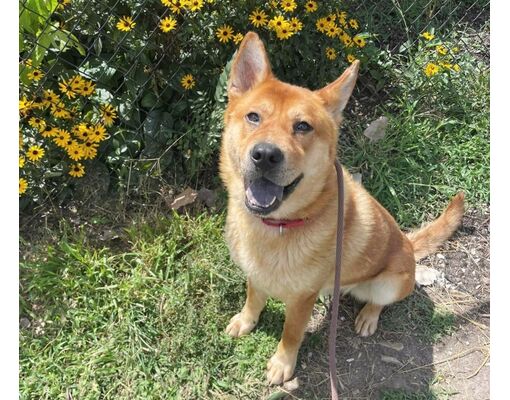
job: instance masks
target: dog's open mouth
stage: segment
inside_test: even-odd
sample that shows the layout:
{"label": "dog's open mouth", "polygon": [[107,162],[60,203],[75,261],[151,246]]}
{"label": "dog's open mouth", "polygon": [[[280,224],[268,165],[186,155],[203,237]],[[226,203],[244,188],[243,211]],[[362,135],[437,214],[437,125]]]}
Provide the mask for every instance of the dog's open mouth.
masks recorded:
{"label": "dog's open mouth", "polygon": [[265,215],[277,209],[285,198],[292,193],[300,181],[303,177],[302,173],[292,182],[286,186],[281,186],[263,177],[253,180],[247,184],[245,194],[246,194],[245,203],[248,209],[252,212],[258,214]]}

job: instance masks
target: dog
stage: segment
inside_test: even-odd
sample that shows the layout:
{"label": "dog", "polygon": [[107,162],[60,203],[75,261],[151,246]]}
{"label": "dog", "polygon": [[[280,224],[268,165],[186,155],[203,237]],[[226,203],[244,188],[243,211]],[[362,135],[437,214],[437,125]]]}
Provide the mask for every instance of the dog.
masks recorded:
{"label": "dog", "polygon": [[[334,162],[337,155],[338,128],[342,120],[342,112],[354,88],[359,68],[359,61],[353,62],[338,79],[319,90],[313,91],[279,81],[272,73],[265,47],[256,33],[248,32],[233,60],[227,88],[228,104],[225,113],[219,165],[221,178],[228,192],[228,206],[225,237],[233,260],[247,275],[247,297],[243,309],[231,318],[225,332],[232,337],[244,336],[254,329],[269,296],[281,300],[286,307],[282,338],[267,365],[267,379],[270,384],[279,384],[292,378],[305,329],[319,294],[331,293],[334,285],[338,190]],[[403,299],[414,290],[416,261],[432,252],[454,233],[461,222],[464,211],[464,193],[457,194],[438,219],[407,235],[402,232],[394,219],[342,166],[345,196],[344,207],[344,231],[341,282],[342,291],[365,303],[355,320],[355,331],[362,336],[372,335],[376,330],[380,313],[385,306]]]}

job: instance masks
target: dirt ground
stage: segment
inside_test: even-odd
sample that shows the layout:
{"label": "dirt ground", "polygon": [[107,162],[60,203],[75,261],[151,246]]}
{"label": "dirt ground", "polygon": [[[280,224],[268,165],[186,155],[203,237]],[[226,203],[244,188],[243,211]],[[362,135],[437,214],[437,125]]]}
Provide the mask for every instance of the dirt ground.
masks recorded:
{"label": "dirt ground", "polygon": [[[489,399],[490,300],[489,293],[489,275],[490,255],[489,251],[490,215],[487,210],[468,210],[459,231],[435,254],[421,260],[419,264],[435,269],[440,273],[433,285],[417,287],[413,295],[401,302],[383,311],[378,331],[372,337],[362,338],[355,335],[353,327],[355,317],[361,306],[349,297],[341,299],[336,355],[340,394],[341,399],[444,399],[480,400]],[[304,343],[296,371],[296,378],[279,390],[287,393],[286,399],[330,399],[328,374],[327,341],[329,318],[325,308],[318,307],[308,329],[310,333]],[[321,343],[312,347],[307,341]],[[276,390],[268,390],[268,396]]]}

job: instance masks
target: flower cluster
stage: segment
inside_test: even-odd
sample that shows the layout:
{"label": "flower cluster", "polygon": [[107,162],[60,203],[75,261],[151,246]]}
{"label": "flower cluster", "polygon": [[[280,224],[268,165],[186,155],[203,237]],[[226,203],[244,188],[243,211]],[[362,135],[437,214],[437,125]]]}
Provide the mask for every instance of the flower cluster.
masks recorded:
{"label": "flower cluster", "polygon": [[440,73],[447,73],[451,71],[455,72],[459,72],[461,68],[455,61],[455,55],[460,50],[456,47],[449,48],[446,44],[436,40],[433,32],[426,31],[420,35],[425,41],[425,47],[428,51],[428,60],[429,60],[423,69],[423,73],[429,78]]}
{"label": "flower cluster", "polygon": [[[346,59],[350,64],[359,57],[359,53],[367,44],[368,34],[360,32],[360,25],[357,19],[349,17],[346,11],[339,10],[335,12],[311,20],[315,30],[325,35],[330,43],[325,49],[325,55],[328,60],[335,60],[341,53],[345,54]],[[305,25],[304,21],[310,21],[310,14],[315,13],[320,10],[320,5],[315,1],[308,1],[303,5],[304,15],[304,20],[300,20],[297,14],[300,8],[295,0],[269,1],[270,8],[266,11],[260,8],[253,10],[248,17],[249,22],[254,28],[266,29],[274,33],[279,40],[286,40],[302,31]],[[220,33],[226,38],[233,37],[232,33],[225,30],[232,27],[225,26],[217,33],[221,41]]]}
{"label": "flower cluster", "polygon": [[[96,83],[78,74],[59,79],[58,88],[33,87],[34,85],[25,88],[19,101],[20,124],[19,141],[19,166],[20,170],[19,191],[20,195],[26,192],[32,182],[36,182],[49,172],[65,169],[70,176],[77,178],[84,176],[86,167],[79,161],[92,160],[97,156],[100,144],[108,137],[107,128],[112,126],[117,118],[117,110],[110,104],[102,104],[95,97]],[[44,75],[41,70],[33,68],[29,61],[24,63],[28,70],[27,77],[34,82],[34,71]]]}

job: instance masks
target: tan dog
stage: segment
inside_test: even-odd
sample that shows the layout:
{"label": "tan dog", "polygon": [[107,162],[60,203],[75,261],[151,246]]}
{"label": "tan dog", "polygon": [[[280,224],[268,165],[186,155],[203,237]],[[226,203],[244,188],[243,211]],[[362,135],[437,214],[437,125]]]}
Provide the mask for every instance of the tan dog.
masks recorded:
{"label": "tan dog", "polygon": [[[226,112],[220,164],[221,176],[229,194],[226,236],[232,258],[247,273],[247,299],[242,311],[231,319],[226,332],[234,338],[249,333],[256,325],[267,298],[271,296],[285,302],[286,310],[282,337],[275,353],[269,361],[267,376],[270,383],[277,384],[292,378],[299,348],[317,296],[322,292],[332,292],[336,243],[337,189],[334,162],[337,152],[338,127],[342,119],[342,112],[354,88],[359,66],[357,60],[334,82],[319,90],[313,91],[281,82],[273,76],[263,43],[254,32],[245,36],[233,64],[228,87],[229,103]],[[360,185],[353,181],[349,173],[344,168],[345,202],[345,222],[341,280],[341,288],[366,304],[355,320],[355,331],[366,337],[376,331],[379,315],[384,306],[403,299],[413,291],[415,280],[415,261],[434,250],[455,231],[461,221],[464,209],[464,196],[460,192],[437,220],[410,235],[403,234],[390,214]]]}

